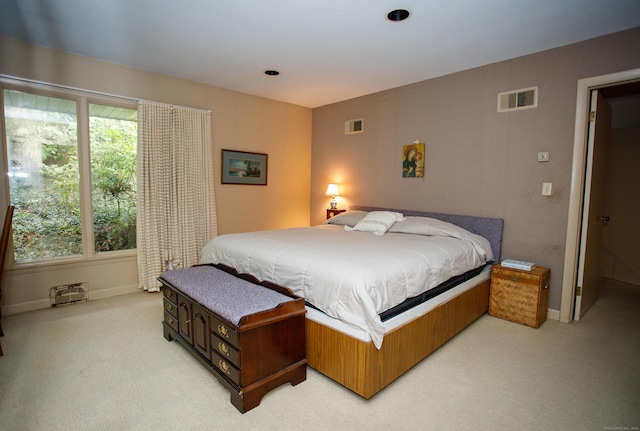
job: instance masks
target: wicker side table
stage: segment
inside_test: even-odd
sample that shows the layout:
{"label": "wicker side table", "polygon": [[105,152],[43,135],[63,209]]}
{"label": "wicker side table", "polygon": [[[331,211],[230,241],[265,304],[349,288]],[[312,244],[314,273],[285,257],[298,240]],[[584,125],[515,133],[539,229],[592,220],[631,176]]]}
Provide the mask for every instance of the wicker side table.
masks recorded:
{"label": "wicker side table", "polygon": [[537,266],[528,271],[504,267],[496,264],[492,269],[489,308],[489,315],[536,328],[546,321],[549,297],[549,291],[550,269]]}

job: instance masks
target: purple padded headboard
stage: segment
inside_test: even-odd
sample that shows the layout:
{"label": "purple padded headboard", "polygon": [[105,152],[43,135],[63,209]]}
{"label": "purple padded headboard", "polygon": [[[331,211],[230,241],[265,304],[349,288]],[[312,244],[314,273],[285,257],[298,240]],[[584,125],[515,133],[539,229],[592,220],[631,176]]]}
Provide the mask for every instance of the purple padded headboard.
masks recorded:
{"label": "purple padded headboard", "polygon": [[406,216],[416,216],[429,217],[437,219],[457,225],[473,233],[483,236],[490,242],[494,256],[495,262],[500,262],[504,223],[504,219],[460,215],[437,213],[408,210],[395,209],[372,207],[355,205],[349,207],[349,210],[372,211],[389,211],[400,212]]}

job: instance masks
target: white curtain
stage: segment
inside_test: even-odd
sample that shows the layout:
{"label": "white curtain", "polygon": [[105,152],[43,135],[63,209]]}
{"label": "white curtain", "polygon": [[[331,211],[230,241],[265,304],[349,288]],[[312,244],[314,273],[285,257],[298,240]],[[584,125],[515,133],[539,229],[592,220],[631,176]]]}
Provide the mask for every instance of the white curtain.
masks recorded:
{"label": "white curtain", "polygon": [[142,289],[158,292],[160,284],[156,279],[164,270],[181,267],[186,268],[198,263],[200,251],[207,241],[217,234],[217,221],[214,195],[213,166],[211,142],[211,112],[144,101],[140,101],[138,105],[137,206],[137,242],[139,283]]}

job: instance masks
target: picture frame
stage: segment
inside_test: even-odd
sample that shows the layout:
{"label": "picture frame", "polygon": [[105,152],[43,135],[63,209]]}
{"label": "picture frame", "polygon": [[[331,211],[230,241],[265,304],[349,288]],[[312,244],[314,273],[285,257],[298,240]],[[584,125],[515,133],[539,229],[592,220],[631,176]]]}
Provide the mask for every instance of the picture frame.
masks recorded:
{"label": "picture frame", "polygon": [[267,185],[268,159],[268,155],[260,153],[238,151],[222,149],[222,176],[221,180],[222,184],[260,185]]}
{"label": "picture frame", "polygon": [[402,154],[403,163],[402,178],[423,178],[425,171],[425,144],[417,140],[411,144],[403,145]]}

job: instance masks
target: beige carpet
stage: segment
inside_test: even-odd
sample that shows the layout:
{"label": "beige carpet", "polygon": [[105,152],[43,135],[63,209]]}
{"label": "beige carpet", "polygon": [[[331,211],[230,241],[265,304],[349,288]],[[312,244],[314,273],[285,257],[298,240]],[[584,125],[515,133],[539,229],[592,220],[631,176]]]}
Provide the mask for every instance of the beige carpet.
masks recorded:
{"label": "beige carpet", "polygon": [[297,386],[283,385],[264,397],[260,406],[242,415],[229,403],[229,392],[176,342],[167,342],[162,335],[162,307],[160,294],[138,293],[6,317],[2,321],[5,334],[1,341],[6,356],[0,358],[0,430],[13,430],[331,430],[575,430],[640,429],[640,292],[606,289],[593,309],[579,323],[563,324],[549,320],[538,330],[485,315],[374,398],[365,400],[309,368],[307,380]]}

